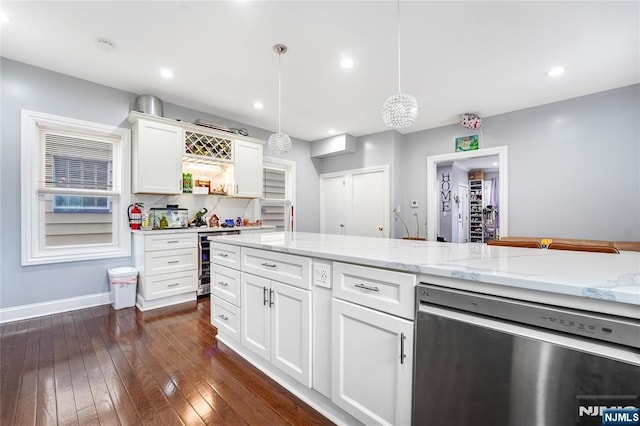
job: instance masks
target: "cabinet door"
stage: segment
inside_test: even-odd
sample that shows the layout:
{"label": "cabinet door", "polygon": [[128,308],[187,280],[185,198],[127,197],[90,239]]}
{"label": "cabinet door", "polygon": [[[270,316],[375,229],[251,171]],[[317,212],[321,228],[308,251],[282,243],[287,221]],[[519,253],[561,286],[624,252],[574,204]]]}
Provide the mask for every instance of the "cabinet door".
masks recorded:
{"label": "cabinet door", "polygon": [[261,144],[240,140],[236,140],[234,154],[234,170],[236,186],[236,191],[235,195],[239,196],[252,197],[258,198],[263,196],[263,147]]}
{"label": "cabinet door", "polygon": [[264,278],[241,272],[241,344],[269,361],[270,357],[270,318],[269,297],[270,281]]}
{"label": "cabinet door", "polygon": [[276,366],[306,386],[311,387],[311,292],[271,280],[271,292],[270,296],[271,312],[271,363]]}
{"label": "cabinet door", "polygon": [[365,424],[406,425],[411,423],[411,399],[413,351],[413,326],[412,322],[334,298],[332,306],[332,401]]}
{"label": "cabinet door", "polygon": [[176,194],[181,193],[182,172],[183,129],[181,127],[140,119],[133,125],[132,192],[137,193]]}

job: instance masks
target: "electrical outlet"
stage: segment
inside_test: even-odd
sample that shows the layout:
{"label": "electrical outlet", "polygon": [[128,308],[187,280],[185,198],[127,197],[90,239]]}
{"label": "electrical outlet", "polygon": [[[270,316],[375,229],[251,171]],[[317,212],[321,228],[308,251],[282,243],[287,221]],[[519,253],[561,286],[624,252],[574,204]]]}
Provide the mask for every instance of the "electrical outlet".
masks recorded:
{"label": "electrical outlet", "polygon": [[413,208],[417,208],[418,206],[418,201],[416,200],[412,200],[411,203],[411,207]]}
{"label": "electrical outlet", "polygon": [[331,288],[331,263],[325,262],[315,261],[313,264],[313,283],[318,286],[327,288]]}

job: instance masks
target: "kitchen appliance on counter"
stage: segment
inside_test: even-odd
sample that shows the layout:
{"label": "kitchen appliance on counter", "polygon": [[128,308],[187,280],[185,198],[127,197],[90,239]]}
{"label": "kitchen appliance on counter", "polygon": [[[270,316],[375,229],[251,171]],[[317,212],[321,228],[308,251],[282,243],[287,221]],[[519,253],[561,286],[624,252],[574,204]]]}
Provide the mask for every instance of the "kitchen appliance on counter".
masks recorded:
{"label": "kitchen appliance on counter", "polygon": [[188,210],[183,208],[149,208],[150,222],[153,229],[186,228],[188,224]]}
{"label": "kitchen appliance on counter", "polygon": [[640,407],[639,389],[640,377],[640,321],[631,319],[444,288],[422,282],[417,287],[414,386],[412,424],[417,425],[531,426],[536,425],[602,425],[602,407]]}
{"label": "kitchen appliance on counter", "polygon": [[204,232],[198,232],[199,263],[198,270],[198,285],[197,294],[198,296],[210,294],[211,266],[211,260],[210,256],[211,254],[209,237],[227,235],[240,234],[240,230],[228,230],[230,231]]}

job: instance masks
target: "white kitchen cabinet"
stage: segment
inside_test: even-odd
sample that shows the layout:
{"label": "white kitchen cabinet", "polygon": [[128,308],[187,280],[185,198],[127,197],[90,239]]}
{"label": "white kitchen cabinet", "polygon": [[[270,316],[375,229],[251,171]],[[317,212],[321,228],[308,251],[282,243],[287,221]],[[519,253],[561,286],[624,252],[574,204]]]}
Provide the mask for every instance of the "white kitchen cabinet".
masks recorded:
{"label": "white kitchen cabinet", "polygon": [[180,194],[182,190],[182,157],[184,140],[182,127],[143,118],[137,118],[134,122],[132,128],[132,193],[168,194]]}
{"label": "white kitchen cabinet", "polygon": [[306,290],[243,272],[241,272],[241,344],[270,362],[307,387],[311,387],[311,292]]}
{"label": "white kitchen cabinet", "polygon": [[133,233],[133,251],[134,265],[139,272],[138,281],[136,306],[142,311],[184,302],[196,299],[198,262],[197,233],[161,233],[155,234]]}
{"label": "white kitchen cabinet", "polygon": [[332,402],[365,424],[396,425],[409,425],[411,421],[413,342],[413,322],[362,306],[357,305],[334,298],[332,308]]}
{"label": "white kitchen cabinet", "polygon": [[234,161],[235,195],[237,196],[258,198],[263,197],[263,144],[237,139],[234,145]]}

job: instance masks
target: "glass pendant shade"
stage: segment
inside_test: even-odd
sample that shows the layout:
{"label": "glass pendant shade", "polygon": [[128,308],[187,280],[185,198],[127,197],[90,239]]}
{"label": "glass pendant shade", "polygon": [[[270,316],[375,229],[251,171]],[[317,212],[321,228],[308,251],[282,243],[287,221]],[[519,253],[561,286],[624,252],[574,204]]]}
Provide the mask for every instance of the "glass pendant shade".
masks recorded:
{"label": "glass pendant shade", "polygon": [[385,101],[382,107],[382,117],[386,126],[392,128],[402,128],[411,126],[415,121],[417,117],[419,109],[417,101],[413,96],[399,92],[391,96]]}
{"label": "glass pendant shade", "polygon": [[268,140],[268,148],[271,153],[279,155],[288,153],[288,152],[291,147],[291,140],[289,136],[278,132],[271,135]]}

